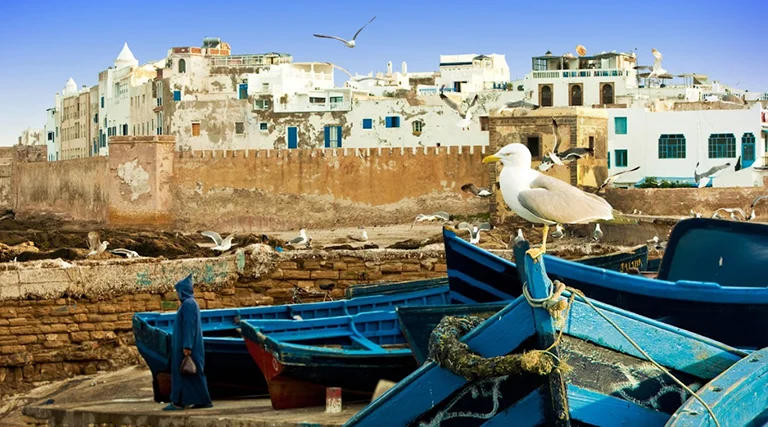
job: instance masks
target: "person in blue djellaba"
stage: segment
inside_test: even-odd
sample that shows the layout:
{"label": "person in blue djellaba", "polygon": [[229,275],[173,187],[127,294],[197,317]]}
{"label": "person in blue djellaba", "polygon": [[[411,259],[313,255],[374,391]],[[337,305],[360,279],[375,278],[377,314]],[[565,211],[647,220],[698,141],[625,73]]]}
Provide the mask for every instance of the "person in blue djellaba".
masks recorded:
{"label": "person in blue djellaba", "polygon": [[[175,286],[181,304],[177,312],[173,328],[172,342],[171,373],[172,386],[171,395],[171,402],[163,410],[182,410],[188,407],[197,408],[208,408],[213,407],[204,373],[204,348],[199,305],[194,297],[192,275],[192,274],[178,282]],[[184,357],[190,355],[196,367],[196,374],[182,374],[182,364]]]}

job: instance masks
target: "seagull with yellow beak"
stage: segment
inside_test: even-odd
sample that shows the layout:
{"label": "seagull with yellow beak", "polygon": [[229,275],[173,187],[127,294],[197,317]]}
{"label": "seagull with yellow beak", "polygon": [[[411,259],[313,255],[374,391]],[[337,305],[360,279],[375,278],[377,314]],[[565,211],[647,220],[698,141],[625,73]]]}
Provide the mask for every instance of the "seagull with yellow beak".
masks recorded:
{"label": "seagull with yellow beak", "polygon": [[531,168],[531,153],[526,145],[519,143],[514,143],[505,146],[496,153],[483,158],[483,163],[501,162],[503,167],[499,175],[500,190],[505,202],[512,211],[529,222],[544,225],[541,248],[528,249],[527,254],[536,260],[546,252],[546,242],[550,224],[578,224],[587,223],[597,220],[613,220],[613,209],[608,202],[598,196],[584,192],[558,179],[543,174]]}

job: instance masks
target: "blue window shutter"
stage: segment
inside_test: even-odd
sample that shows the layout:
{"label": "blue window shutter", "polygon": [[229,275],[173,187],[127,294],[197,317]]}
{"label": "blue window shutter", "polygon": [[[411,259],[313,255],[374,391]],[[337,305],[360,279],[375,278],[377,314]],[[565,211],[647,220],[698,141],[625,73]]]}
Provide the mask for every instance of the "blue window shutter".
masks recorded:
{"label": "blue window shutter", "polygon": [[611,167],[611,153],[612,152],[608,151],[607,156],[607,168],[610,169]]}
{"label": "blue window shutter", "polygon": [[342,139],[343,141],[342,133],[342,129],[341,125],[336,127],[337,131],[337,143],[338,141],[337,147],[340,148],[342,147]]}
{"label": "blue window shutter", "polygon": [[324,138],[325,148],[329,148],[331,147],[330,140],[330,126],[325,126],[324,129]]}
{"label": "blue window shutter", "polygon": [[392,117],[387,116],[385,119],[385,124],[387,128],[393,127],[392,126]]}
{"label": "blue window shutter", "polygon": [[181,99],[181,95],[180,90],[175,90],[173,93],[173,100],[176,101],[180,101]]}
{"label": "blue window shutter", "polygon": [[367,119],[363,119],[363,129],[372,129],[372,119],[366,118]]}

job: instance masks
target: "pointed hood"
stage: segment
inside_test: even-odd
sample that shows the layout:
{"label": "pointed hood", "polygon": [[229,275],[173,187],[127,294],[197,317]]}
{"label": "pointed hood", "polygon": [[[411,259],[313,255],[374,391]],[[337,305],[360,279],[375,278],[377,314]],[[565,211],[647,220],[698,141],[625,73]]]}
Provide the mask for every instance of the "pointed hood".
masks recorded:
{"label": "pointed hood", "polygon": [[183,301],[189,298],[193,298],[194,294],[193,287],[192,274],[189,274],[187,277],[178,282],[175,286],[175,288],[178,294],[180,301],[184,302]]}
{"label": "pointed hood", "polygon": [[123,47],[118,56],[114,62],[115,68],[120,68],[128,66],[138,66],[138,62],[131,51],[126,42]]}
{"label": "pointed hood", "polygon": [[77,86],[74,80],[70,77],[66,83],[64,88],[62,92],[64,96],[70,95],[76,93],[77,91]]}

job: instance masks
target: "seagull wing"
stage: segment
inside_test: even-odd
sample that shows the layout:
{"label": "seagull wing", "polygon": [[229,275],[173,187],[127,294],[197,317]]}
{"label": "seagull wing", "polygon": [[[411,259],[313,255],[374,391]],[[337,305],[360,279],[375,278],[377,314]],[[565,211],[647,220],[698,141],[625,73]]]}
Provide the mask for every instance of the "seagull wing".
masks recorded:
{"label": "seagull wing", "polygon": [[640,166],[637,166],[631,169],[619,172],[616,173],[611,175],[612,178],[615,178],[619,176],[624,174],[629,173],[636,171],[640,169]]}
{"label": "seagull wing", "polygon": [[96,231],[92,231],[88,233],[88,239],[87,241],[89,250],[94,251],[92,250],[97,250],[101,242],[100,241],[100,234]]}
{"label": "seagull wing", "polygon": [[445,221],[449,221],[450,219],[450,214],[446,212],[442,211],[439,211],[432,214],[436,217],[441,219]]}
{"label": "seagull wing", "polygon": [[334,39],[342,42],[346,44],[348,41],[339,37],[335,36],[322,35],[318,34],[312,34],[316,37],[321,38],[325,38]]}
{"label": "seagull wing", "polygon": [[768,195],[759,195],[761,196],[757,196],[753,201],[751,205],[751,208],[754,208],[758,202],[759,204],[759,202],[764,199],[768,199]]}
{"label": "seagull wing", "polygon": [[458,229],[462,229],[470,231],[470,233],[472,232],[472,228],[469,224],[465,222],[461,222],[455,227]]}
{"label": "seagull wing", "polygon": [[302,243],[304,240],[305,239],[301,236],[300,236],[293,239],[288,242],[290,244],[295,244]]}
{"label": "seagull wing", "polygon": [[613,209],[610,204],[600,197],[593,194],[586,193],[558,179],[541,174],[537,174],[538,176],[530,183],[531,189],[520,192],[517,197],[522,206],[537,217],[557,223],[566,224],[586,223],[598,219],[613,220]]}
{"label": "seagull wing", "polygon": [[447,96],[443,93],[441,91],[440,95],[440,99],[442,99],[448,106],[456,111],[463,117],[464,113],[461,109],[457,103],[452,100]]}
{"label": "seagull wing", "polygon": [[467,109],[467,114],[473,111],[474,111],[475,108],[477,108],[477,104],[479,97],[480,96],[476,94],[474,98],[472,100],[468,108]]}
{"label": "seagull wing", "polygon": [[555,141],[554,147],[553,149],[554,153],[558,153],[559,148],[560,144],[558,132],[559,130],[558,125],[555,119],[554,118],[552,119],[553,133]]}
{"label": "seagull wing", "polygon": [[483,222],[483,223],[478,224],[478,230],[490,230],[492,229],[491,225],[487,222]]}
{"label": "seagull wing", "polygon": [[371,20],[360,28],[354,35],[352,39],[352,40],[356,40],[356,38],[363,29],[369,24],[374,21],[376,17],[374,16]]}
{"label": "seagull wing", "polygon": [[655,59],[652,68],[653,71],[659,70],[661,68],[661,64],[663,56],[662,55],[659,51],[654,48],[652,51],[653,55]]}
{"label": "seagull wing", "polygon": [[217,246],[221,245],[222,243],[222,239],[220,235],[216,232],[212,231],[204,231],[200,233],[202,234],[201,235],[211,238]]}
{"label": "seagull wing", "polygon": [[354,78],[350,72],[342,67],[335,64],[328,62],[326,62],[324,63],[340,70],[348,75],[349,75],[350,79],[354,79]]}

